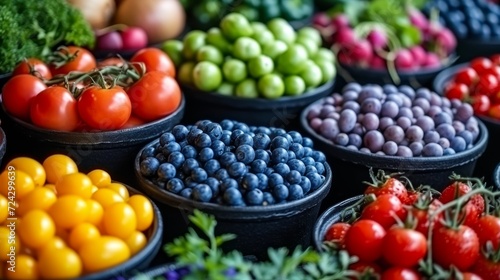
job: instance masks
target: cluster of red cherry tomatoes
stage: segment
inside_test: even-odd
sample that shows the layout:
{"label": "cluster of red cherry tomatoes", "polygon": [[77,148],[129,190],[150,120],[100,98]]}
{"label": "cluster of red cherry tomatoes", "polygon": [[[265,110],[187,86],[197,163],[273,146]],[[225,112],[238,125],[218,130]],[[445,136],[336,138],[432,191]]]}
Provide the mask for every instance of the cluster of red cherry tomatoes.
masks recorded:
{"label": "cluster of red cherry tomatoes", "polygon": [[144,48],[135,53],[129,61],[115,57],[98,62],[91,52],[81,47],[69,46],[58,49],[44,61],[34,58],[28,58],[19,63],[2,89],[2,101],[5,111],[11,116],[45,129],[63,131],[95,131],[114,130],[132,127],[163,118],[174,112],[180,105],[182,97],[181,91],[175,79],[176,73],[174,63],[162,50],[155,48]]}

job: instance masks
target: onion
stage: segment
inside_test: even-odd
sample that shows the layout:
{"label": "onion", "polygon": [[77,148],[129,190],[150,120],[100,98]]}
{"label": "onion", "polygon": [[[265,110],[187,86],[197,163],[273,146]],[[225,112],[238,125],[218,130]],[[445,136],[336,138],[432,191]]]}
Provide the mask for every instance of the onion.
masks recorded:
{"label": "onion", "polygon": [[81,11],[84,17],[89,23],[94,30],[100,29],[108,26],[116,10],[115,0],[67,0],[69,4],[75,7]]}
{"label": "onion", "polygon": [[123,0],[118,7],[115,17],[115,23],[131,26],[139,27],[145,30],[148,36],[148,40],[150,44],[160,43],[166,40],[174,38],[180,34],[183,30],[185,25],[185,12],[183,7],[178,0]]}

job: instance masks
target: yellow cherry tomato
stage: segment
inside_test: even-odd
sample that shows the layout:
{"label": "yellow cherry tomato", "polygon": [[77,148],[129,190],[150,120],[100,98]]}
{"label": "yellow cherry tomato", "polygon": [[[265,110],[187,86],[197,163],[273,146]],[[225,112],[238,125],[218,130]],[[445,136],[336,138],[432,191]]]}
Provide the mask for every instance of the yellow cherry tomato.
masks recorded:
{"label": "yellow cherry tomato", "polygon": [[120,202],[109,206],[104,212],[103,219],[103,224],[104,230],[106,234],[118,237],[122,239],[126,239],[133,233],[136,228],[137,222],[136,215],[133,208],[125,202]]}
{"label": "yellow cherry tomato", "polygon": [[34,190],[27,194],[25,198],[19,202],[19,207],[16,211],[16,215],[23,216],[28,212],[34,209],[38,209],[46,211],[56,202],[57,198],[54,192],[47,188],[43,187],[36,187]]}
{"label": "yellow cherry tomato", "polygon": [[90,178],[95,186],[99,188],[104,187],[110,184],[111,184],[111,177],[109,173],[103,170],[99,169],[94,169],[87,174]]}
{"label": "yellow cherry tomato", "polygon": [[57,249],[44,251],[38,258],[38,265],[40,274],[42,278],[49,279],[72,279],[76,278],[81,275],[82,271],[82,262],[79,256],[75,251],[67,247]]}
{"label": "yellow cherry tomato", "polygon": [[88,223],[81,223],[73,228],[70,233],[69,236],[69,246],[75,250],[78,250],[79,248],[84,242],[100,237],[100,233],[98,229],[95,225]]}
{"label": "yellow cherry tomato", "polygon": [[84,243],[78,251],[82,261],[85,271],[90,273],[104,270],[114,266],[123,262],[130,258],[130,250],[125,242],[117,237],[109,236],[103,236]]}
{"label": "yellow cherry tomato", "polygon": [[9,211],[8,205],[9,205],[8,201],[6,197],[2,195],[0,195],[0,224],[4,222],[7,218],[9,215]]}
{"label": "yellow cherry tomato", "polygon": [[128,190],[124,184],[113,182],[105,187],[105,188],[110,189],[116,192],[126,201],[129,199],[129,194]]}
{"label": "yellow cherry tomato", "polygon": [[93,187],[92,185],[92,194],[96,192],[96,191],[100,189],[98,187],[94,185]]}
{"label": "yellow cherry tomato", "polygon": [[26,172],[33,180],[36,186],[44,186],[46,179],[46,173],[44,168],[41,163],[34,159],[27,157],[17,157],[8,162],[6,167],[13,166],[16,170],[20,170]]}
{"label": "yellow cherry tomato", "polygon": [[52,238],[54,237],[55,233],[55,226],[54,222],[50,216],[44,211],[38,209],[34,209],[25,214],[22,221],[18,227],[17,233],[18,233],[22,243],[27,246],[31,248],[39,248],[41,247]]}
{"label": "yellow cherry tomato", "polygon": [[56,184],[45,184],[43,187],[48,189],[52,191],[53,192],[57,195],[57,191],[55,185]]}
{"label": "yellow cherry tomato", "polygon": [[37,251],[34,249],[32,249],[26,246],[21,246],[20,254],[22,254],[30,256],[36,258]]}
{"label": "yellow cherry tomato", "polygon": [[77,172],[78,173],[74,173],[63,175],[55,184],[55,185],[58,196],[73,194],[71,195],[77,195],[85,199],[90,198],[92,194],[92,190],[93,184],[90,178],[85,174]]}
{"label": "yellow cherry tomato", "polygon": [[59,227],[56,226],[56,236],[61,238],[65,243],[66,244],[67,244],[69,237],[70,230],[65,228]]}
{"label": "yellow cherry tomato", "polygon": [[92,224],[96,226],[100,224],[101,223],[104,210],[100,203],[95,200],[91,199],[87,199],[86,201],[88,209],[89,212],[86,220],[85,221]]}
{"label": "yellow cherry tomato", "polygon": [[43,252],[47,250],[51,250],[60,249],[66,247],[66,243],[65,242],[62,238],[58,236],[54,236],[53,238],[49,240],[46,244],[41,247],[36,251],[38,257],[39,256],[44,253]]}
{"label": "yellow cherry tomato", "polygon": [[8,260],[13,256],[15,257],[20,251],[21,247],[21,243],[16,233],[15,228],[12,230],[4,226],[0,226],[0,261],[4,262]]}
{"label": "yellow cherry tomato", "polygon": [[58,179],[64,175],[78,172],[78,168],[74,160],[69,157],[65,155],[59,154],[55,154],[48,157],[44,160],[42,164],[45,170],[46,174],[46,180],[48,183],[55,184],[58,180]]}
{"label": "yellow cherry tomato", "polygon": [[65,195],[59,197],[55,203],[49,208],[48,212],[54,220],[56,226],[61,228],[68,229],[73,227],[83,222],[87,219],[89,210],[87,205],[85,199],[75,195]]}
{"label": "yellow cherry tomato", "polygon": [[143,233],[139,231],[134,231],[125,241],[130,250],[131,254],[131,255],[135,255],[137,253],[145,247],[147,243],[147,238],[144,233]]}
{"label": "yellow cherry tomato", "polygon": [[100,203],[103,208],[105,209],[109,206],[115,203],[122,202],[124,202],[123,198],[117,193],[114,191],[110,189],[104,188],[99,189],[99,190],[92,194],[91,198],[96,201]]}
{"label": "yellow cherry tomato", "polygon": [[9,169],[5,169],[0,175],[0,193],[6,197],[13,197],[17,200],[20,200],[35,188],[35,184],[32,178],[24,171],[18,170],[9,171]]}
{"label": "yellow cherry tomato", "polygon": [[5,275],[5,279],[21,279],[25,280],[32,279],[39,279],[38,266],[37,261],[31,256],[21,254],[16,256],[15,269],[14,271],[7,268]]}
{"label": "yellow cherry tomato", "polygon": [[127,203],[133,208],[137,218],[137,230],[143,231],[149,228],[153,222],[154,214],[153,206],[150,200],[146,197],[138,194],[139,195],[134,195],[130,197]]}

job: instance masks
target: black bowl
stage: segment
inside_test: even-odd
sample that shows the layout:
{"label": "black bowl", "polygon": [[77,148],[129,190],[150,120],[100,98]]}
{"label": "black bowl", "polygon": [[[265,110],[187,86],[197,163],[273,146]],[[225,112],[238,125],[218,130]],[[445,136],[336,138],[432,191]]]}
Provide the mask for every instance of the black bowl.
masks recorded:
{"label": "black bowl", "polygon": [[3,157],[4,157],[6,150],[7,141],[5,133],[3,130],[3,129],[0,128],[0,165],[1,165]]}
{"label": "black bowl", "polygon": [[13,73],[0,73],[0,91],[5,84],[10,78],[12,74]]}
{"label": "black bowl", "polygon": [[337,203],[329,208],[320,215],[315,224],[313,230],[313,245],[317,251],[324,251],[323,243],[326,233],[331,225],[341,220],[341,216],[344,209],[353,205],[363,198],[363,195],[359,195],[354,197],[349,198]]}
{"label": "black bowl", "polygon": [[500,164],[497,164],[496,168],[494,170],[492,180],[493,180],[493,184],[495,188],[500,190]]}
{"label": "black bowl", "polygon": [[[176,224],[165,235],[170,235],[167,242],[186,233],[190,223],[187,217],[195,208],[215,217],[217,221],[216,234],[229,233],[237,234],[237,238],[223,245],[224,250],[237,250],[246,255],[254,256],[258,259],[266,259],[268,247],[287,247],[292,249],[299,245],[306,247],[310,245],[313,224],[319,213],[321,202],[330,190],[332,181],[332,172],[328,164],[325,164],[326,174],[325,182],[316,190],[301,199],[287,203],[267,206],[234,207],[209,203],[198,202],[169,192],[158,187],[152,182],[141,175],[139,170],[140,158],[140,152],[135,159],[135,172],[142,190],[157,202],[160,207],[165,218],[171,224]],[[156,140],[147,145],[144,149],[156,145],[160,140]]]}
{"label": "black bowl", "polygon": [[500,40],[496,39],[481,40],[473,39],[459,39],[457,42],[457,47],[456,51],[458,58],[456,63],[462,63],[467,62],[475,58],[480,57],[488,57],[495,54],[499,53],[500,44]]}
{"label": "black bowl", "polygon": [[[134,275],[136,271],[146,269],[150,264],[158,253],[163,244],[161,243],[164,229],[163,218],[158,206],[152,201],[151,202],[153,206],[154,214],[153,223],[146,233],[145,233],[148,238],[148,242],[142,250],[123,263],[109,269],[91,274],[85,275],[79,278],[81,280],[91,280],[110,279],[114,277],[122,275],[129,276]],[[125,185],[131,195],[136,194],[142,194],[142,193],[127,185]]]}
{"label": "black bowl", "polygon": [[64,132],[44,129],[10,116],[3,107],[0,113],[3,127],[10,140],[9,148],[5,157],[9,160],[19,156],[28,156],[40,161],[53,154],[60,153],[70,156],[77,164],[81,170],[87,172],[96,168],[105,169],[116,180],[130,184],[136,183],[132,164],[137,153],[144,145],[170,129],[181,121],[184,114],[185,102],[183,98],[179,108],[171,114],[158,120],[137,127],[103,132]]}
{"label": "black bowl", "polygon": [[365,181],[370,182],[369,172],[369,168],[381,169],[389,173],[403,172],[406,177],[411,181],[414,186],[425,185],[429,185],[438,190],[442,190],[446,186],[449,181],[449,177],[453,172],[465,176],[472,176],[477,160],[485,151],[488,140],[488,131],[483,123],[478,119],[480,131],[478,138],[471,149],[452,155],[437,157],[416,157],[410,158],[395,156],[387,156],[365,153],[348,149],[345,147],[335,145],[329,140],[316,133],[309,125],[307,119],[307,114],[310,108],[323,101],[319,100],[306,108],[301,115],[301,125],[308,135],[314,140],[316,149],[320,150],[324,152],[332,168],[335,172],[332,179],[338,187],[324,200],[324,207],[328,207],[344,199],[361,194],[366,187]]}
{"label": "black bowl", "polygon": [[301,110],[310,103],[331,93],[333,89],[334,80],[322,85],[317,88],[299,96],[288,96],[273,100],[262,98],[249,99],[232,96],[227,96],[212,92],[206,92],[191,88],[183,87],[187,102],[184,122],[193,123],[199,120],[208,119],[217,122],[227,119],[231,119],[251,125],[273,127],[280,127],[289,130],[295,130],[300,126],[298,121]]}
{"label": "black bowl", "polygon": [[[487,148],[483,156],[479,158],[474,174],[475,176],[489,178],[496,166],[500,157],[500,146],[497,144],[500,140],[500,120],[485,116],[478,115],[477,117],[485,124],[489,134],[489,138]],[[438,75],[436,77],[433,83],[433,88],[435,92],[442,95],[446,85],[460,69],[467,67],[469,63],[462,63],[445,70]]]}

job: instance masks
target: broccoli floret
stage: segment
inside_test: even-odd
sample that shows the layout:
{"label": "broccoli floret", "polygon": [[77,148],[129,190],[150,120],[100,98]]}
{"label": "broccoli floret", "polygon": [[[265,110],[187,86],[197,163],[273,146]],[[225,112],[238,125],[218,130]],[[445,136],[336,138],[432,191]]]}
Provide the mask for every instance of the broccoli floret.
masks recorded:
{"label": "broccoli floret", "polygon": [[56,47],[60,45],[74,45],[92,48],[95,42],[95,36],[90,26],[79,10],[71,6],[64,0],[0,0],[0,73],[10,72],[20,60],[26,57],[36,57],[42,59],[47,55]]}

